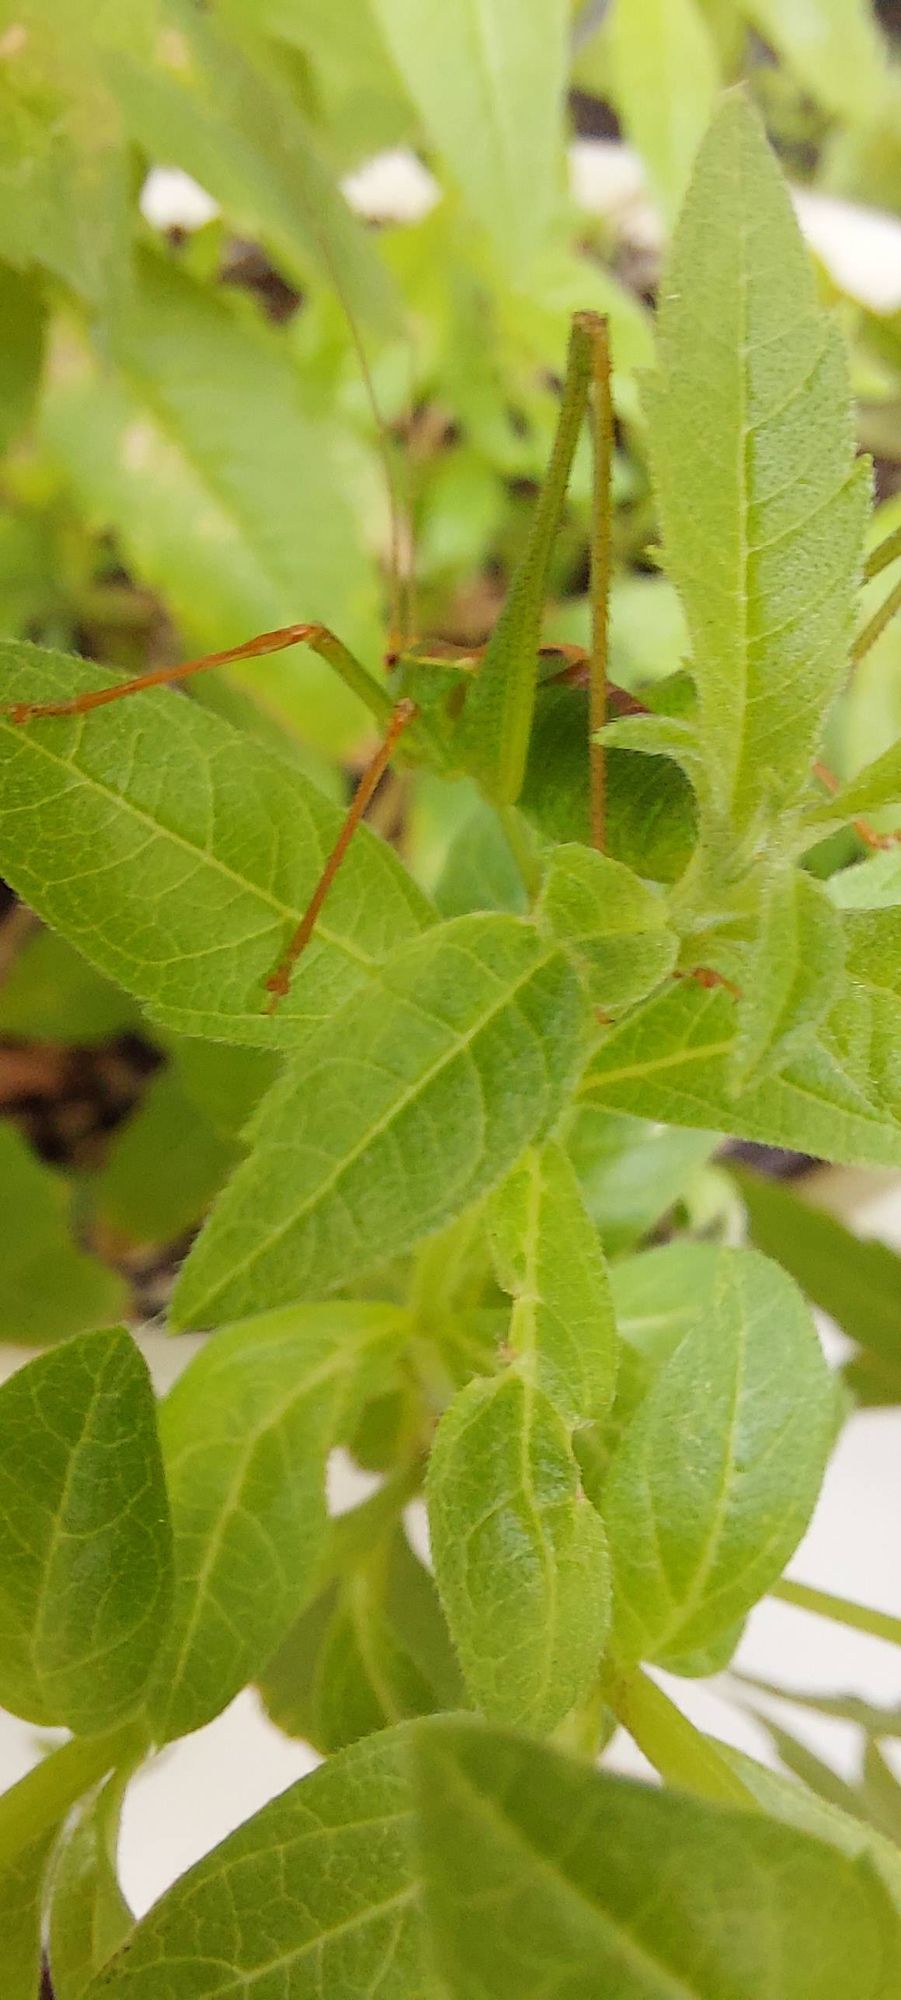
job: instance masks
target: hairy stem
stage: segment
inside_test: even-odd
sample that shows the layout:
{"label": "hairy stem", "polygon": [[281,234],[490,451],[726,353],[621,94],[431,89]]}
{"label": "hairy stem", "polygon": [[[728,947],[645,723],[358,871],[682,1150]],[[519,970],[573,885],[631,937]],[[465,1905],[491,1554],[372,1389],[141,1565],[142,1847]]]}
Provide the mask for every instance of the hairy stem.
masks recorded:
{"label": "hairy stem", "polygon": [[627,1673],[611,1675],[605,1689],[607,1701],[622,1724],[665,1782],[701,1798],[760,1810],[754,1796],[721,1755],[714,1742],[697,1728],[644,1671],[637,1667]]}

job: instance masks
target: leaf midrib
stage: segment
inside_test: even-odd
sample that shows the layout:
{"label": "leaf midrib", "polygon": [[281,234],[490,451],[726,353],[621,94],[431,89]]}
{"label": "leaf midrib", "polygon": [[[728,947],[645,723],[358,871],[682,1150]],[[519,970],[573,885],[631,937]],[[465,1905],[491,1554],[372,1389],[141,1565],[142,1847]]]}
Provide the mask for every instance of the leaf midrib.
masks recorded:
{"label": "leaf midrib", "polygon": [[[530,984],[544,968],[562,955],[555,951],[547,951],[533,961],[528,970],[482,1013],[464,1034],[458,1034],[442,1053],[388,1108],[381,1118],[369,1125],[356,1146],[346,1153],[304,1203],[260,1241],[251,1255],[241,1258],[242,1269],[248,1273],[279,1242],[330,1195],[346,1173],[439,1075],[470,1045],[497,1016],[512,1007],[519,992]],[[229,1281],[230,1272],[196,1302],[195,1313],[201,1314]],[[244,1169],[240,1168],[229,1185],[234,1188],[252,1162],[247,1162]],[[311,1053],[308,1043],[304,1056],[305,1070],[310,1067]],[[403,994],[403,998],[412,1002],[411,994]],[[265,1150],[265,1141],[261,1140],[260,1150]],[[373,986],[378,982],[377,970]]]}

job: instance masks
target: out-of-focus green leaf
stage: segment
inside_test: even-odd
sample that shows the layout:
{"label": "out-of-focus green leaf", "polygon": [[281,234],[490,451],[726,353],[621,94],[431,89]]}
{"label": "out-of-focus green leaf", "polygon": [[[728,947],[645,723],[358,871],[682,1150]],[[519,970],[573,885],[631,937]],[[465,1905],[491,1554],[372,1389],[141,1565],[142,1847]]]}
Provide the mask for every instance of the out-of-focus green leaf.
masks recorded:
{"label": "out-of-focus green leaf", "polygon": [[165,0],[169,24],[157,38],[152,62],[135,62],[131,51],[117,51],[106,67],[128,131],[150,159],[179,165],[227,209],[240,232],[263,241],[276,261],[304,287],[311,269],[335,288],[352,318],[396,333],[400,318],[390,282],[374,247],[335,186],[304,113],[271,64],[266,65],[261,44],[226,35],[219,20],[181,0]]}
{"label": "out-of-focus green leaf", "polygon": [[[41,419],[42,437],[92,520],[115,530],[136,574],[161,593],[179,622],[187,650],[220,650],[261,632],[301,621],[328,623],[351,648],[370,649],[378,630],[375,573],[364,548],[341,460],[342,440],[324,404],[311,398],[278,335],[158,255],[139,256],[130,304],[117,329],[114,370],[100,362],[75,327],[61,329]],[[329,750],[359,738],[367,718],[330,669],[303,647],[228,670],[231,679],[271,707],[305,740]]]}
{"label": "out-of-focus green leaf", "polygon": [[254,1152],[236,1172],[182,1270],[173,1306],[178,1325],[209,1325],[223,1316],[321,1295],[412,1247],[500,1180],[524,1147],[554,1121],[578,1061],[586,1025],[583,997],[567,962],[522,919],[490,914],[452,920],[391,957],[358,995],[352,997],[289,1063],[254,1124]]}
{"label": "out-of-focus green leaf", "polygon": [[0,1985],[5,2000],[34,2000],[39,1988],[42,1932],[42,1909],[44,1882],[55,1833],[51,1832],[23,1848],[15,1862],[0,1871]]}
{"label": "out-of-focus green leaf", "polygon": [[104,1223],[134,1242],[169,1242],[198,1220],[241,1155],[239,1147],[221,1136],[203,1117],[197,1105],[170,1069],[152,1081],[139,1107],[113,1141],[102,1169],[90,1182],[94,1209]]}
{"label": "out-of-focus green leaf", "polygon": [[0,1598],[4,1636],[0,1683],[3,1705],[28,1719],[91,1734],[105,1731],[138,1708],[166,1629],[172,1586],[172,1541],[153,1396],[146,1366],[132,1340],[122,1329],[81,1335],[28,1363],[0,1387]]}
{"label": "out-of-focus green leaf", "polygon": [[896,1910],[901,1914],[901,1858],[895,1845],[862,1821],[815,1794],[807,1788],[766,1767],[753,1758],[723,1742],[717,1748],[768,1814],[831,1845],[852,1859],[869,1864],[882,1881]]}
{"label": "out-of-focus green leaf", "polygon": [[0,264],[0,321],[3,327],[3,343],[0,352],[0,449],[5,451],[28,420],[33,407],[42,368],[45,306],[42,292],[36,278]]}
{"label": "out-of-focus green leaf", "polygon": [[52,1978],[54,2000],[79,2000],[93,1973],[106,1962],[130,1931],[134,1919],[119,1885],[115,1859],[123,1783],[115,1776],[88,1797],[64,1832],[53,1863],[48,1930],[48,1957]]}
{"label": "out-of-focus green leaf", "polygon": [[140,1026],[141,1012],[130,996],[102,977],[61,935],[37,926],[25,939],[7,971],[0,990],[0,1033],[9,1036],[84,1043],[100,1042]]}
{"label": "out-of-focus green leaf", "polygon": [[415,115],[376,25],[369,0],[355,0],[351,33],[345,12],[330,0],[227,0],[230,14],[256,30],[264,29],[302,55],[309,70],[308,92],[310,116],[324,129],[331,157],[338,153],[343,164],[363,163],[384,148],[396,146],[412,135]]}
{"label": "out-of-focus green leaf", "polygon": [[784,59],[799,81],[826,110],[840,117],[869,122],[875,117],[885,88],[888,52],[880,36],[871,0],[741,0],[742,9],[767,43]]}
{"label": "out-of-focus green leaf", "polygon": [[20,1344],[41,1346],[117,1319],[126,1304],[126,1286],[119,1276],[77,1246],[72,1227],[70,1191],[62,1177],[40,1163],[13,1127],[0,1124],[0,1203],[2,1207],[4,1248],[0,1268],[0,1339]]}
{"label": "out-of-focus green leaf", "polygon": [[666,219],[671,223],[679,208],[697,149],[709,123],[720,81],[714,45],[702,11],[693,0],[616,0],[608,30],[615,102],[626,133],[641,155],[654,193]]}
{"label": "out-of-focus green leaf", "polygon": [[678,1201],[698,1169],[702,1168],[720,1142],[716,1132],[687,1130],[620,1114],[583,1099],[576,1105],[567,1122],[566,1144],[576,1169],[587,1206],[608,1251],[621,1251],[643,1238]]}
{"label": "out-of-focus green leaf", "polygon": [[558,197],[562,176],[563,112],[567,62],[567,12],[565,0],[533,0],[526,9],[515,0],[460,0],[451,8],[439,0],[371,0],[393,58],[420,115],[427,139],[439,149],[474,218],[488,230],[506,268],[514,270],[540,247]]}
{"label": "out-of-focus green leaf", "polygon": [[810,1205],[784,1185],[741,1171],[736,1176],[747,1211],[752,1242],[791,1273],[812,1301],[826,1312],[866,1351],[860,1359],[860,1382],[856,1363],[848,1370],[853,1384],[863,1390],[865,1401],[881,1399],[873,1394],[877,1383],[887,1401],[901,1400],[901,1257],[884,1243],[860,1239],[834,1217]]}

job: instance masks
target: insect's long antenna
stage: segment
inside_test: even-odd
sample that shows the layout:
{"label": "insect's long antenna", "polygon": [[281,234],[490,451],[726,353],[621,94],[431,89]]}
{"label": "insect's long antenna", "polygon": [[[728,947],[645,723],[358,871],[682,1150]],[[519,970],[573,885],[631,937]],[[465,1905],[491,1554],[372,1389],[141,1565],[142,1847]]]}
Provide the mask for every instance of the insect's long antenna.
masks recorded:
{"label": "insect's long antenna", "polygon": [[595,739],[606,722],[608,669],[608,624],[611,569],[612,467],[614,435],[609,334],[608,321],[600,316],[592,323],[591,419],[594,466],[592,529],[590,550],[592,635],[589,674],[590,776],[590,820],[592,845],[601,852],[605,848],[606,778],[604,744]]}
{"label": "insect's long antenna", "polygon": [[293,969],[310,940],[321,910],[355,831],[390,761],[399,738],[415,719],[419,711],[411,699],[404,698],[396,704],[383,739],[363,773],[332,850],[326,861],[310,902],[280,961],[265,983],[270,996],[267,1012],[272,1014],[289,989]]}

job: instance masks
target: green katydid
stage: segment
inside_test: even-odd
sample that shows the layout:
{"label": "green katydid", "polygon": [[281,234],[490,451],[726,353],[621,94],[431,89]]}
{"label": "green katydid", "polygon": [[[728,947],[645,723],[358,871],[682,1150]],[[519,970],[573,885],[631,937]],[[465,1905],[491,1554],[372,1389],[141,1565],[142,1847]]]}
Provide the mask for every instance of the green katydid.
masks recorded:
{"label": "green katydid", "polygon": [[421,650],[393,649],[387,655],[390,686],[379,680],[330,630],[318,624],[298,624],[262,634],[231,648],[84,693],[71,701],[15,705],[9,712],[13,724],[32,723],[42,718],[84,714],[135,692],[176,684],[202,670],[305,644],[323,658],[367,707],[384,736],[363,773],[341,829],[307,909],[266,984],[272,1010],[287,991],[294,966],[306,945],[354,832],[402,738],[405,757],[448,775],[467,773],[475,777],[486,797],[505,813],[516,803],[523,785],[535,705],[541,647],[540,630],[550,560],[563,509],[575,447],[583,420],[590,415],[594,454],[594,501],[591,546],[592,645],[587,658],[574,648],[549,649],[567,662],[562,672],[588,672],[590,721],[591,837],[597,847],[604,841],[604,751],[593,736],[606,719],[607,611],[610,565],[610,496],[613,431],[610,357],[606,319],[590,311],[574,314],[555,437],[524,550],[501,615],[483,653],[450,660]]}

